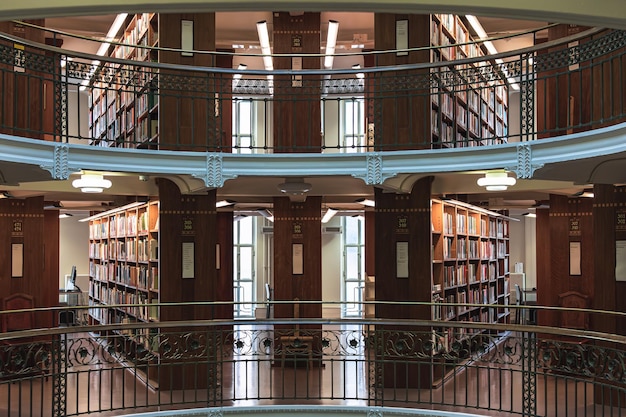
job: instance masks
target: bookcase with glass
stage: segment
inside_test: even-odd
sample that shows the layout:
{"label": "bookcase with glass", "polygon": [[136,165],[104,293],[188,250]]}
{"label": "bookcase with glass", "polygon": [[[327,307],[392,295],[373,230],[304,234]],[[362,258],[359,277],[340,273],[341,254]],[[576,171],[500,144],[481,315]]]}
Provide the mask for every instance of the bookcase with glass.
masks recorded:
{"label": "bookcase with glass", "polygon": [[[461,65],[432,68],[431,109],[431,125],[432,143],[439,148],[493,145],[506,142],[508,133],[508,87],[503,73],[499,71],[497,62],[481,62]],[[476,57],[487,56],[480,44],[474,43],[463,17],[449,14],[433,14],[430,18],[431,62],[444,62]],[[490,65],[489,70],[499,74],[500,80],[488,79],[481,75],[486,65]]]}
{"label": "bookcase with glass", "polygon": [[[91,145],[102,146],[156,148],[158,142],[159,122],[158,75],[156,69],[122,64],[107,63],[105,67],[99,68],[95,74],[105,73],[107,81],[98,81],[99,76],[95,77],[90,89],[89,100]],[[158,50],[153,48],[158,46],[158,14],[149,13],[128,16],[124,30],[116,45],[110,46],[110,56],[120,59],[144,62],[159,62]]]}
{"label": "bookcase with glass", "polygon": [[[89,218],[89,320],[91,324],[105,324],[159,321],[159,309],[157,305],[159,301],[159,205],[157,201],[145,203],[134,203],[120,208],[95,215]],[[148,329],[128,330],[116,334],[124,336],[125,345],[124,349],[134,348],[141,344],[141,350],[156,350],[156,344]]]}
{"label": "bookcase with glass", "polygon": [[[509,319],[509,223],[509,217],[460,202],[437,200],[431,200],[432,218],[432,282],[433,320],[493,323],[507,323]],[[442,335],[442,347],[447,350],[453,341],[461,341],[472,336],[469,332],[478,332],[476,330],[444,328],[438,330]]]}

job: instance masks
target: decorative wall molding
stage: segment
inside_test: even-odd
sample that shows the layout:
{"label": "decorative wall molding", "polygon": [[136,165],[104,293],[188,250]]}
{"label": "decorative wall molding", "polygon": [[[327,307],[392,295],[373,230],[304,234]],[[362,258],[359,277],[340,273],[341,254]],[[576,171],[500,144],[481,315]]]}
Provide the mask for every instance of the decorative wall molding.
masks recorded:
{"label": "decorative wall molding", "polygon": [[517,145],[517,166],[508,170],[515,172],[518,179],[528,179],[532,178],[535,170],[541,168],[544,164],[538,165],[534,165],[532,158],[532,148],[530,142],[525,142]]}
{"label": "decorative wall molding", "polygon": [[71,171],[69,167],[69,145],[65,144],[55,144],[53,150],[53,157],[50,164],[44,164],[40,165],[41,168],[49,171],[53,179],[58,180],[66,180],[69,178]]}

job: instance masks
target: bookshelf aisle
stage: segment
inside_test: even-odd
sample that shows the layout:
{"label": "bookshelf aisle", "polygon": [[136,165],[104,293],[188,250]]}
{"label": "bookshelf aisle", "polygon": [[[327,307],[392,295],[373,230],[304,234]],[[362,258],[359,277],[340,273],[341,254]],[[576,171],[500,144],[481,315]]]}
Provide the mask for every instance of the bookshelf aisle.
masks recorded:
{"label": "bookshelf aisle", "polygon": [[[510,295],[509,284],[509,218],[498,213],[488,211],[465,203],[452,201],[432,200],[431,204],[432,216],[432,301],[439,304],[433,307],[432,320],[496,323],[507,323],[509,319],[509,311],[508,307]],[[441,335],[441,345],[443,350],[448,350],[453,342],[460,342],[472,336],[443,326],[438,331]]]}
{"label": "bookshelf aisle", "polygon": [[[89,324],[109,324],[159,321],[159,269],[159,204],[156,200],[146,203],[134,203],[89,217]],[[124,338],[115,338],[116,350],[121,359],[125,360],[131,356],[138,358],[138,350],[158,358],[157,342],[147,329],[139,329],[133,334],[130,329],[119,334]],[[104,336],[109,334],[98,334]]]}
{"label": "bookshelf aisle", "polygon": [[[158,82],[156,69],[152,70],[147,67],[134,67],[129,65],[108,63],[106,70],[112,81],[94,81],[90,89],[89,100],[91,145],[156,149],[158,142],[159,118]],[[111,46],[110,57],[132,61],[151,62],[158,62],[158,45],[158,14],[144,13],[130,16],[127,20],[125,28],[116,46]]]}
{"label": "bookshelf aisle", "polygon": [[[482,73],[485,65],[492,65],[494,71],[497,63],[480,62],[451,67],[437,67],[432,73],[435,84],[431,89],[431,130],[433,146],[442,148],[455,147],[466,147],[499,144],[505,142],[508,131],[508,88],[504,80],[496,81],[487,79]],[[430,31],[431,62],[440,62],[479,57],[487,55],[480,44],[474,43],[463,17],[450,14],[432,14],[430,18]],[[446,85],[450,80],[454,80],[454,85]]]}

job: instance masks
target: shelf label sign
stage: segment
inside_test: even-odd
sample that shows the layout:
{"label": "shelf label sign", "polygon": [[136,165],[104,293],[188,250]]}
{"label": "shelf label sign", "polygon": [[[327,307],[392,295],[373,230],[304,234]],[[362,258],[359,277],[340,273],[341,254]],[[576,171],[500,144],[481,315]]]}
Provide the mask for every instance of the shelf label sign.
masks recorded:
{"label": "shelf label sign", "polygon": [[569,221],[569,236],[581,236],[580,219],[578,218],[570,218]]}
{"label": "shelf label sign", "polygon": [[620,209],[616,211],[616,220],[615,227],[616,231],[626,231],[626,210],[622,209]]}

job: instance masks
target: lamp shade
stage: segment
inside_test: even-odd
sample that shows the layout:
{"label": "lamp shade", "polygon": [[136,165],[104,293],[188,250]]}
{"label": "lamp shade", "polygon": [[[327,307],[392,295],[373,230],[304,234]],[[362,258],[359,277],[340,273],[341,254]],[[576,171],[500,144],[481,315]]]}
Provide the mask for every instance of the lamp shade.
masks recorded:
{"label": "lamp shade", "polygon": [[503,191],[516,183],[516,179],[513,177],[508,177],[507,173],[503,171],[497,172],[489,172],[485,174],[485,177],[480,178],[477,180],[477,184],[486,188],[487,191]]}
{"label": "lamp shade", "polygon": [[105,188],[109,188],[113,185],[111,181],[104,178],[102,174],[82,174],[80,179],[77,179],[72,182],[72,186],[75,188],[79,188],[82,192],[89,193],[98,193],[102,192]]}

